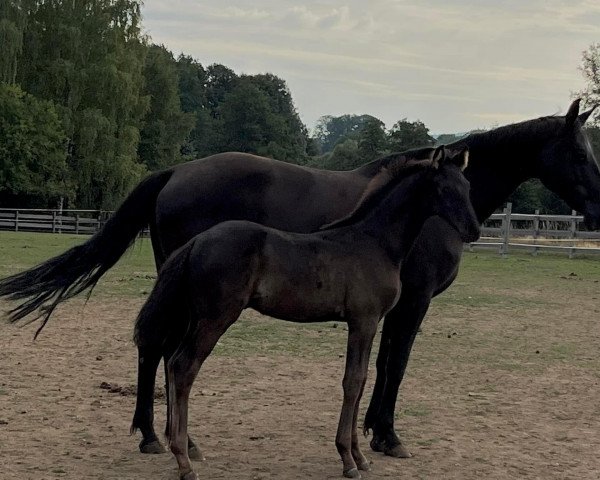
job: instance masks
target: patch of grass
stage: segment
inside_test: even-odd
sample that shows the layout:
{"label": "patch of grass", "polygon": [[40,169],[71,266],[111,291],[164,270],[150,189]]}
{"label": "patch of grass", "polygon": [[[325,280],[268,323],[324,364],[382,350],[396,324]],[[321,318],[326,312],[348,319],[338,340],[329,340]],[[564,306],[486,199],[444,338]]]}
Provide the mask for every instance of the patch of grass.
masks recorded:
{"label": "patch of grass", "polygon": [[[482,364],[493,371],[541,370],[550,364],[567,360],[592,368],[598,365],[599,360],[581,352],[572,345],[556,342],[562,328],[562,318],[553,319],[552,315],[564,315],[564,303],[583,296],[600,299],[600,257],[569,259],[565,256],[543,254],[536,257],[523,253],[502,258],[494,252],[473,253],[465,252],[458,277],[449,289],[433,300],[422,334],[417,337],[417,361],[422,365],[436,365],[449,362],[464,366]],[[262,317],[248,310],[230,329],[216,347],[216,354],[232,356],[255,354],[283,354],[339,357],[345,354],[347,334],[344,324],[338,323],[336,328],[330,323],[300,325]],[[124,298],[145,298],[152,288],[156,275],[150,239],[144,239],[137,242],[102,279],[94,291],[93,297]],[[86,240],[85,236],[12,232],[0,232],[0,278],[21,271],[62,252]]]}

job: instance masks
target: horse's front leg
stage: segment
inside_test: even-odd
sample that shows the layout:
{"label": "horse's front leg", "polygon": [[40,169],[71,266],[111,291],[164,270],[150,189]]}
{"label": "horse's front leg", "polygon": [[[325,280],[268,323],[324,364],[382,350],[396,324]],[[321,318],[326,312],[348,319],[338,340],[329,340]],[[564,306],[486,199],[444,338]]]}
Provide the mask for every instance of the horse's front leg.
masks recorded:
{"label": "horse's front leg", "polygon": [[411,455],[394,431],[394,414],[398,391],[404,375],[410,354],[416,335],[430,304],[431,296],[419,290],[414,290],[406,285],[402,291],[401,298],[395,307],[386,315],[381,343],[386,342],[387,360],[378,358],[378,367],[385,365],[382,369],[377,371],[378,381],[380,376],[384,375],[383,387],[378,396],[373,395],[365,420],[364,429],[373,429],[373,438],[371,442],[371,448],[376,451],[381,451],[387,455],[402,458],[407,458]]}
{"label": "horse's front leg", "polygon": [[362,321],[349,321],[349,330],[345,372],[343,382],[343,401],[336,438],[336,446],[343,463],[343,475],[348,478],[361,478],[359,468],[368,469],[368,462],[360,450],[358,443],[358,437],[356,426],[360,397],[366,380],[370,350],[377,327],[378,319],[362,319]]}

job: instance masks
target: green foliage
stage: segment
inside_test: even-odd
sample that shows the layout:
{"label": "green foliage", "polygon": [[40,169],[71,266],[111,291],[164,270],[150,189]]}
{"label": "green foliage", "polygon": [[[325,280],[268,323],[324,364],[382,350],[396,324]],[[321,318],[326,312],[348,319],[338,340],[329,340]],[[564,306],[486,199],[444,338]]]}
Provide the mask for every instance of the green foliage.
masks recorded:
{"label": "green foliage", "polygon": [[[190,132],[194,126],[195,118],[193,111],[183,112],[180,105],[179,84],[179,77],[177,64],[171,53],[163,46],[151,45],[148,50],[144,67],[144,73],[145,85],[142,93],[150,98],[150,107],[143,123],[138,150],[140,160],[152,171],[166,168],[177,163],[181,160],[181,149]],[[189,94],[186,98],[188,104],[192,104],[193,100]]]}
{"label": "green foliage", "polygon": [[140,2],[127,0],[97,0],[93,2],[76,2],[58,0],[32,2],[23,36],[23,50],[18,62],[17,79],[23,89],[37,97],[53,101],[61,117],[68,140],[68,161],[71,179],[76,186],[75,200],[70,206],[111,208],[117,205],[127,191],[136,184],[145,169],[137,160],[137,146],[139,139],[139,125],[148,107],[148,99],[140,94],[143,81],[142,71],[146,48],[140,29]]}
{"label": "green foliage", "polygon": [[23,92],[19,87],[0,82],[0,200],[4,205],[19,202],[20,206],[31,203],[31,197],[39,197],[48,202],[54,201],[61,196],[70,197],[73,192],[66,180],[67,175],[66,152],[66,138],[61,122],[52,102],[39,100],[32,96]]}
{"label": "green foliage", "polygon": [[315,128],[314,136],[320,148],[320,151],[324,153],[331,152],[337,144],[343,142],[349,138],[355,138],[369,120],[379,120],[369,115],[352,115],[348,114],[336,117],[328,115],[323,116],[319,119]]}
{"label": "green foliage", "polygon": [[366,163],[375,159],[382,155],[386,150],[388,142],[385,130],[385,124],[381,121],[372,117],[367,120],[360,131],[358,137],[358,152],[363,163]]}
{"label": "green foliage", "polygon": [[[600,105],[600,43],[596,43],[589,46],[589,49],[583,52],[582,63],[580,69],[587,82],[586,88],[577,95],[582,97],[587,105],[591,106],[596,105]],[[600,109],[596,109],[591,120],[600,121]]]}
{"label": "green foliage", "polygon": [[410,149],[425,147],[434,145],[435,141],[429,134],[429,130],[422,121],[409,122],[406,118],[394,124],[389,133],[389,148],[393,151],[398,152]]}
{"label": "green foliage", "polygon": [[4,82],[14,84],[16,80],[17,66],[18,58],[22,51],[23,43],[23,30],[26,20],[26,9],[29,2],[17,1],[8,1],[4,0],[0,2],[0,82]]}

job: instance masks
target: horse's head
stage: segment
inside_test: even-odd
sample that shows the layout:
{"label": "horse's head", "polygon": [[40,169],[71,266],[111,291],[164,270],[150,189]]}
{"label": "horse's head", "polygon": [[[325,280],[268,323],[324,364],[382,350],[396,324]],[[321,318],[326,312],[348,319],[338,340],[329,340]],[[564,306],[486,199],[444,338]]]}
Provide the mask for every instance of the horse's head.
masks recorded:
{"label": "horse's head", "polygon": [[480,237],[480,225],[470,200],[470,186],[469,182],[462,173],[468,164],[469,149],[465,147],[455,152],[447,153],[443,146],[437,149],[433,159],[433,168],[429,175],[433,183],[429,205],[432,210],[431,214],[444,218],[459,234],[464,242],[474,242]]}
{"label": "horse's head", "polygon": [[582,127],[595,108],[579,114],[580,100],[576,100],[572,104],[564,118],[564,124],[556,138],[546,144],[540,155],[537,171],[537,175],[546,186],[564,199],[571,208],[583,213],[586,225],[590,229],[595,230],[600,228],[600,171],[598,163],[590,144]]}

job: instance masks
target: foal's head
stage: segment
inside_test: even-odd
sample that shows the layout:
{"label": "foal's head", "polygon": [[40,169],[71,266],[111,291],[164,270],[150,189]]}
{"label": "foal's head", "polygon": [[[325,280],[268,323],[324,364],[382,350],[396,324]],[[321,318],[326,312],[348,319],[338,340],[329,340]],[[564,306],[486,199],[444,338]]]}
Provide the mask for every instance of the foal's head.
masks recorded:
{"label": "foal's head", "polygon": [[446,220],[459,234],[464,242],[474,242],[480,237],[480,227],[477,217],[470,200],[470,185],[462,172],[467,167],[469,152],[467,146],[457,152],[446,154],[443,146],[438,148],[434,156],[431,169],[427,174],[426,187],[431,196],[428,203],[424,208],[429,211],[429,216],[439,216]]}
{"label": "foal's head", "polygon": [[428,148],[410,151],[391,156],[388,161],[372,179],[354,210],[346,217],[324,226],[320,229],[330,229],[351,225],[366,217],[373,208],[380,208],[383,202],[394,205],[405,205],[409,201],[409,207],[422,220],[434,216],[442,217],[459,233],[463,241],[471,242],[479,238],[479,223],[470,201],[469,193],[470,187],[468,180],[461,174],[468,164],[468,151],[466,147],[455,153],[447,155],[442,145],[436,149]]}

